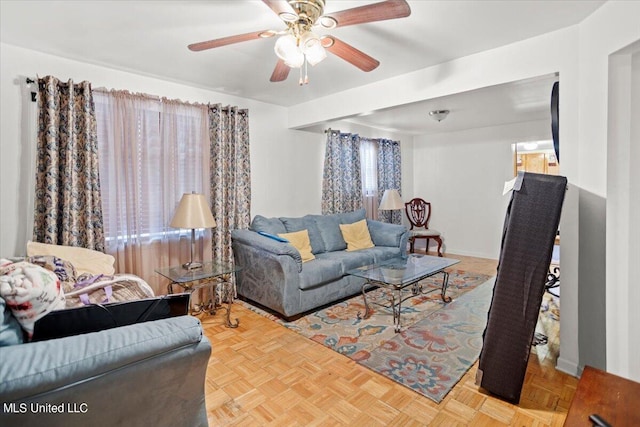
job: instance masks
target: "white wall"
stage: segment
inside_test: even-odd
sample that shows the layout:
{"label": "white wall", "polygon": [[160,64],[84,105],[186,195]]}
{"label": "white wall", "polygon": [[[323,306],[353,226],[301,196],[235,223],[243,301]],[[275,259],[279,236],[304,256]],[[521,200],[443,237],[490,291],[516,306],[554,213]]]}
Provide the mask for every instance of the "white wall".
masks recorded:
{"label": "white wall", "polygon": [[[637,221],[639,212],[626,211],[635,215],[635,221],[621,221],[613,226],[612,221],[618,221],[624,217],[624,206],[616,203],[615,199],[635,200],[631,186],[616,187],[622,183],[615,180],[608,182],[608,169],[626,168],[633,159],[631,155],[637,156],[637,151],[633,150],[620,162],[616,161],[615,154],[620,148],[621,139],[616,139],[613,134],[615,123],[613,115],[617,113],[637,114],[637,100],[627,104],[624,111],[616,110],[609,102],[615,90],[609,77],[611,56],[631,44],[635,44],[635,52],[639,52],[640,30],[640,2],[609,1],[580,24],[579,92],[580,168],[580,180],[583,190],[605,200],[604,204],[599,201],[584,207],[581,200],[581,231],[583,226],[582,218],[594,219],[584,225],[584,232],[579,233],[581,240],[604,228],[606,253],[601,246],[587,240],[586,245],[595,246],[588,257],[583,257],[583,246],[581,241],[580,266],[597,263],[606,265],[603,284],[599,276],[594,277],[580,273],[581,287],[587,282],[587,288],[597,286],[600,293],[603,286],[606,297],[606,315],[599,320],[606,332],[606,370],[615,374],[640,381],[640,359],[632,350],[640,347],[640,335],[637,331],[637,324],[632,321],[640,303],[640,293],[634,290],[640,281],[640,274],[637,268],[629,267],[619,253],[637,254],[638,228],[631,224]],[[588,344],[580,342],[580,365],[590,364],[589,358],[598,356]],[[626,144],[637,147],[637,127],[630,127]],[[594,313],[581,313],[580,328],[592,320]],[[631,236],[629,241],[617,240],[622,235]],[[608,200],[609,190],[613,191],[612,200]],[[639,73],[638,68],[631,67],[631,72]],[[637,259],[630,258],[632,264],[637,264]],[[633,175],[629,174],[627,179],[630,183]],[[637,96],[637,88],[631,96]],[[617,250],[609,250],[616,245]],[[635,144],[631,143],[635,135]],[[638,190],[634,190],[636,199]]]}
{"label": "white wall", "polygon": [[[607,234],[606,257],[617,261],[617,269],[607,269],[606,307],[607,341],[607,366],[626,372],[633,378],[640,379],[640,361],[626,357],[627,354],[640,354],[640,342],[637,338],[637,328],[621,328],[616,325],[640,325],[640,311],[637,306],[640,296],[640,262],[640,225],[637,220],[640,216],[640,170],[637,166],[640,161],[640,81],[640,41],[629,48],[610,56],[609,67],[608,137],[609,141],[607,149]],[[628,299],[622,303],[618,300],[617,295],[629,295]]]}
{"label": "white wall", "polygon": [[414,137],[413,176],[414,197],[420,197],[432,203],[432,214],[430,226],[442,233],[447,252],[484,258],[497,259],[500,252],[500,244],[506,209],[511,194],[502,195],[504,182],[514,177],[512,144],[518,142],[551,139],[550,121],[530,122]]}
{"label": "white wall", "polygon": [[32,216],[28,201],[33,199],[32,187],[23,185],[24,175],[21,165],[31,149],[29,142],[23,143],[24,132],[21,124],[23,108],[29,108],[28,91],[24,91],[25,77],[53,75],[63,80],[72,79],[77,82],[88,79],[93,86],[121,89],[180,99],[191,102],[220,103],[249,109],[252,173],[252,214],[277,215],[298,215],[308,213],[320,213],[321,165],[317,158],[324,148],[323,141],[309,133],[286,129],[287,111],[282,107],[227,95],[198,88],[70,60],[16,47],[2,43],[0,47],[0,112],[0,151],[2,162],[0,170],[0,257],[22,255],[30,232],[24,226],[25,221]]}

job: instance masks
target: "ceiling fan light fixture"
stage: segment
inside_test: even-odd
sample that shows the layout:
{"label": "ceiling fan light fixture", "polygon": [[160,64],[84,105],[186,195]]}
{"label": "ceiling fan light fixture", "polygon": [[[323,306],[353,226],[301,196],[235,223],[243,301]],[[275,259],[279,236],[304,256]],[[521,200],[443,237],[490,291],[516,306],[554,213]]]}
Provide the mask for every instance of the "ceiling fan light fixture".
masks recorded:
{"label": "ceiling fan light fixture", "polygon": [[282,36],[276,41],[274,48],[276,55],[286,63],[290,68],[298,68],[304,63],[304,56],[298,47],[298,43],[295,37],[290,34],[286,35]]}
{"label": "ceiling fan light fixture", "polygon": [[319,43],[314,45],[313,49],[308,49],[305,55],[307,62],[313,66],[324,60],[327,56],[325,49]]}
{"label": "ceiling fan light fixture", "polygon": [[268,30],[260,33],[259,36],[261,38],[269,38],[274,36],[278,33],[274,30]]}
{"label": "ceiling fan light fixture", "polygon": [[307,31],[307,32],[303,34],[300,38],[300,46],[304,54],[315,47],[313,46],[320,45],[320,38],[316,34],[311,31]]}
{"label": "ceiling fan light fixture", "polygon": [[326,29],[332,29],[336,27],[337,25],[337,20],[334,18],[330,16],[321,16],[318,21],[319,25]]}
{"label": "ceiling fan light fixture", "polygon": [[313,66],[322,61],[327,56],[325,50],[322,46],[319,36],[310,31],[309,31],[302,36],[300,41],[300,45],[302,52],[305,56],[307,61]]}
{"label": "ceiling fan light fixture", "polygon": [[298,15],[292,12],[282,12],[277,15],[283,20],[283,21],[292,23],[297,21],[298,19]]}
{"label": "ceiling fan light fixture", "polygon": [[430,111],[429,114],[433,119],[439,122],[440,122],[446,118],[450,112],[449,110],[433,110],[435,111]]}

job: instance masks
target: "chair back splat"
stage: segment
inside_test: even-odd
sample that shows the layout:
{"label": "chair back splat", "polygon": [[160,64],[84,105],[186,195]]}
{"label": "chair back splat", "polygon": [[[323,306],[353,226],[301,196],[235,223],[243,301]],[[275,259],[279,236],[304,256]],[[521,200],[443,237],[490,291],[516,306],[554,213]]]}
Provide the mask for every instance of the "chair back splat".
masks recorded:
{"label": "chair back splat", "polygon": [[426,201],[421,198],[414,198],[405,204],[405,209],[407,217],[411,225],[410,229],[411,233],[409,240],[410,244],[410,252],[413,253],[415,248],[415,240],[419,238],[426,239],[426,250],[428,251],[430,239],[434,239],[438,244],[438,256],[442,257],[442,240],[440,232],[429,228],[428,226],[431,215],[431,203]]}

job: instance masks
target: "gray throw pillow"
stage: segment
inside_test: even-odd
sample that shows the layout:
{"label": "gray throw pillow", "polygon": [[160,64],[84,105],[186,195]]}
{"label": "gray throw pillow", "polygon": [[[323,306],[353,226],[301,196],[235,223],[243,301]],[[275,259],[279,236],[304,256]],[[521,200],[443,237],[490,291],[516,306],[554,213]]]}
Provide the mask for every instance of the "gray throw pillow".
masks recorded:
{"label": "gray throw pillow", "polygon": [[339,220],[341,224],[352,224],[366,218],[366,210],[364,208],[351,212],[335,214]]}
{"label": "gray throw pillow", "polygon": [[318,228],[326,250],[326,252],[340,251],[346,249],[347,245],[343,238],[342,234],[339,227],[340,222],[338,215],[313,215],[313,218]]}
{"label": "gray throw pillow", "polygon": [[288,232],[294,232],[306,229],[308,232],[313,254],[324,253],[326,249],[320,233],[312,215],[305,215],[307,216],[295,218],[281,217],[280,219]]}
{"label": "gray throw pillow", "polygon": [[277,218],[267,218],[260,215],[256,215],[253,220],[250,226],[251,230],[258,232],[262,231],[271,234],[276,235],[280,233],[286,233],[287,230],[281,220]]}

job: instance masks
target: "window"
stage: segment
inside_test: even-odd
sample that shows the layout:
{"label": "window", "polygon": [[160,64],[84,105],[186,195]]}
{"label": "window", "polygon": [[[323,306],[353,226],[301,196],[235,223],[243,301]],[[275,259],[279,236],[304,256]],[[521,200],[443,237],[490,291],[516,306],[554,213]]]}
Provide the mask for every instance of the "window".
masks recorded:
{"label": "window", "polygon": [[363,194],[365,197],[377,195],[378,191],[377,178],[377,144],[373,141],[366,138],[360,138],[360,154]]}
{"label": "window", "polygon": [[194,191],[208,193],[208,164],[209,152],[207,116],[206,107],[197,106],[130,94],[94,91],[94,99],[96,112],[100,163],[99,168],[103,203],[104,229],[108,247],[110,241],[148,242],[169,233],[175,233],[180,231],[170,229],[168,225],[182,194]]}
{"label": "window", "polygon": [[401,223],[401,213],[397,211],[379,211],[378,207],[385,189],[397,189],[401,191],[401,159],[399,142],[383,139],[372,139],[360,137],[360,151],[363,197],[363,204],[369,219],[382,220],[386,222]]}

